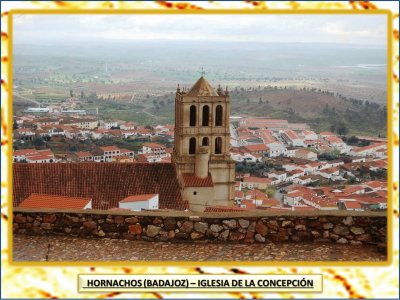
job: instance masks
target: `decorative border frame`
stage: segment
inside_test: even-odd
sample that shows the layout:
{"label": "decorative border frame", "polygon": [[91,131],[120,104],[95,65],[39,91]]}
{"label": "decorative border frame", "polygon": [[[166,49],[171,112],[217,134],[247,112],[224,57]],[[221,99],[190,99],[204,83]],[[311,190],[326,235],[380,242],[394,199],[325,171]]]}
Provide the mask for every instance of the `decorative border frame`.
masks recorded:
{"label": "decorative border frame", "polygon": [[[16,2],[30,7],[1,12],[1,21],[7,25],[7,31],[2,31],[2,81],[2,157],[7,158],[7,167],[2,165],[2,267],[7,266],[5,281],[16,280],[18,275],[17,270],[24,266],[31,266],[27,270],[47,274],[54,285],[52,293],[41,291],[37,285],[35,289],[27,288],[37,297],[49,297],[62,290],[66,292],[62,297],[72,297],[65,287],[60,290],[54,288],[63,283],[57,281],[50,275],[67,269],[71,272],[66,266],[79,266],[72,270],[72,274],[87,272],[87,266],[112,267],[110,271],[114,273],[122,272],[129,273],[201,273],[205,271],[195,266],[211,266],[218,267],[220,273],[241,273],[246,271],[236,269],[236,266],[247,267],[257,266],[262,268],[249,268],[249,273],[283,273],[281,274],[320,272],[326,277],[332,275],[332,282],[341,281],[350,297],[370,297],[364,293],[372,290],[366,283],[361,289],[365,292],[360,295],[353,290],[345,277],[336,273],[333,268],[325,269],[316,267],[350,266],[357,267],[349,271],[361,274],[371,270],[359,268],[367,266],[388,266],[392,273],[392,280],[397,277],[393,275],[398,273],[398,240],[393,240],[393,233],[398,233],[398,203],[393,200],[398,198],[398,175],[394,178],[394,173],[398,174],[398,164],[392,160],[398,157],[398,132],[394,132],[398,126],[398,74],[393,70],[398,70],[398,28],[393,30],[393,23],[400,16],[386,9],[380,9],[372,3],[356,1],[348,3],[340,2],[267,2],[206,2],[194,1],[190,3],[167,2],[161,1],[141,3],[100,1],[78,2],[41,2],[30,3],[24,2]],[[388,64],[387,73],[388,85],[388,163],[389,167],[388,178],[388,261],[382,262],[264,262],[266,264],[249,262],[100,262],[23,263],[11,262],[12,242],[11,233],[12,204],[11,188],[12,184],[12,132],[8,129],[12,123],[12,15],[17,14],[55,14],[201,14],[386,14],[388,19],[388,58],[392,63]],[[15,290],[7,288],[7,294],[1,295],[8,297],[22,296],[27,297],[26,291],[21,291],[22,281]],[[342,296],[336,288],[331,290],[325,286],[324,296]],[[271,270],[271,266],[293,267],[289,271],[282,268]],[[378,280],[376,268],[368,274]],[[58,270],[46,268],[49,266],[64,266]],[[397,297],[392,286],[390,296]],[[86,296],[73,292],[74,297],[84,297]],[[3,189],[7,196],[8,202],[4,200]],[[383,296],[380,291],[375,291],[375,295]],[[330,283],[329,278],[324,278],[325,284]],[[7,175],[7,181],[3,181],[3,174]],[[294,267],[304,267],[305,270],[299,270]],[[235,293],[237,297],[244,297],[239,293]],[[291,296],[295,294],[284,294],[280,296]],[[153,294],[157,299],[163,296]],[[121,269],[116,266],[126,266],[131,265]],[[97,267],[89,269],[97,272]],[[175,268],[165,268],[172,265]],[[6,242],[4,236],[9,237]],[[139,266],[139,269],[132,266]],[[21,279],[26,278],[26,274]]]}

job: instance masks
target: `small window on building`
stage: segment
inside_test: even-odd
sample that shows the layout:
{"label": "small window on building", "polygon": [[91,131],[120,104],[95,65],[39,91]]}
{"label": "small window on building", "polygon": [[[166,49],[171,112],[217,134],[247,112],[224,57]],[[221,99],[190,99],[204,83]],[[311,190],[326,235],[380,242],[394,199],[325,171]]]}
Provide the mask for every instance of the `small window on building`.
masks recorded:
{"label": "small window on building", "polygon": [[215,140],[215,154],[221,154],[222,152],[222,139],[221,137],[217,137]]}
{"label": "small window on building", "polygon": [[195,191],[194,190],[193,195],[197,195],[197,192]]}
{"label": "small window on building", "polygon": [[196,150],[196,138],[192,137],[191,139],[190,137],[189,144],[189,154],[195,154]]}
{"label": "small window on building", "polygon": [[189,125],[192,126],[196,126],[196,106],[192,105],[190,108],[190,120]]}

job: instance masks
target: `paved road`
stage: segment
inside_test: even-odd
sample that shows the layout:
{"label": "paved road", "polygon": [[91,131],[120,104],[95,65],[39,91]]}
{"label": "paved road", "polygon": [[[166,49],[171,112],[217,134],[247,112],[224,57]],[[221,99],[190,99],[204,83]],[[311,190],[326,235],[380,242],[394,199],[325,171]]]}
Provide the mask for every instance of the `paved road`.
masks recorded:
{"label": "paved road", "polygon": [[375,246],[354,246],[338,244],[290,243],[282,244],[243,244],[221,243],[178,243],[133,241],[110,239],[86,239],[61,236],[36,236],[14,235],[13,256],[14,261],[74,261],[152,261],[156,260],[167,261],[286,261],[377,261],[386,260],[386,256],[378,252]]}

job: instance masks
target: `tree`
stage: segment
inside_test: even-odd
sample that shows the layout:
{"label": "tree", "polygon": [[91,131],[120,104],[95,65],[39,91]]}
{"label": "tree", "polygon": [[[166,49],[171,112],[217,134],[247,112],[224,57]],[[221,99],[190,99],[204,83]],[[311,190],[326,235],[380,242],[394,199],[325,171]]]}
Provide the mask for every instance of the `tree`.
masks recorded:
{"label": "tree", "polygon": [[339,135],[346,135],[347,131],[348,131],[346,125],[343,123],[339,123],[336,129],[336,130]]}
{"label": "tree", "polygon": [[348,181],[349,184],[354,184],[358,181],[356,181],[356,177],[353,177],[353,176],[349,178]]}
{"label": "tree", "polygon": [[350,145],[357,145],[359,141],[359,139],[355,136],[354,135],[346,139],[346,143]]}
{"label": "tree", "polygon": [[71,88],[70,93],[70,97],[74,97],[73,90]]}
{"label": "tree", "polygon": [[336,130],[336,124],[331,124],[330,129],[331,132],[335,132]]}
{"label": "tree", "polygon": [[32,141],[32,144],[35,146],[39,147],[44,145],[44,141],[42,137],[38,136],[35,136]]}
{"label": "tree", "polygon": [[276,192],[276,188],[274,186],[270,186],[266,188],[265,193],[269,196],[267,197],[272,198],[274,197]]}

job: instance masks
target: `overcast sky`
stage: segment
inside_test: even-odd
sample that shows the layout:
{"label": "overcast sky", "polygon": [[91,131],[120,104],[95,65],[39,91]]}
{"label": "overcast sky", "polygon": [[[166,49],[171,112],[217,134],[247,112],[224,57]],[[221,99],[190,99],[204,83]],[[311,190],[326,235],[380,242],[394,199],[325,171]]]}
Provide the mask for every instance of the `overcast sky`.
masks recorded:
{"label": "overcast sky", "polygon": [[150,40],[154,39],[183,40],[236,41],[294,42],[344,43],[353,44],[369,44],[386,47],[386,15],[239,15],[15,15],[14,20],[14,40],[16,44],[33,44],[42,43],[57,44],[61,42],[68,43],[87,41],[92,42],[118,40]]}

